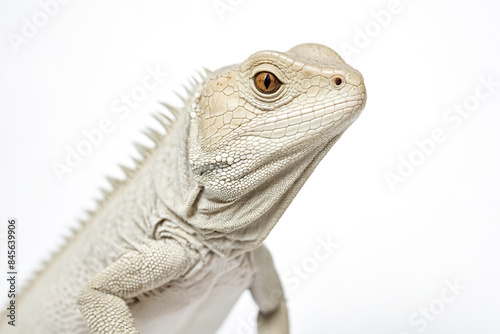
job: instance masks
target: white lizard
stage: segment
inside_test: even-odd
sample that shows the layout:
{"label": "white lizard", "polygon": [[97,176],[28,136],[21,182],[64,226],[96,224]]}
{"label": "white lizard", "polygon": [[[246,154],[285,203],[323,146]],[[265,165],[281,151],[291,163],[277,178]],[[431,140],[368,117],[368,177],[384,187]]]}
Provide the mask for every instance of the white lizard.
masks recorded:
{"label": "white lizard", "polygon": [[[174,116],[156,115],[167,131],[163,135],[149,129],[146,134],[156,143],[153,149],[139,148],[144,157],[135,170],[124,169],[127,177],[124,181],[110,180],[114,187],[96,211],[57,253],[21,294],[18,312],[20,316],[16,328],[21,333],[37,334],[62,333],[166,333],[171,334],[214,333],[244,290],[249,289],[259,309],[258,333],[289,333],[286,304],[281,285],[270,255],[262,243],[321,159],[358,116],[365,105],[366,93],[362,75],[347,64],[332,49],[316,44],[302,44],[287,52],[265,51],[255,53],[242,63],[209,73],[188,94],[185,106],[180,110],[170,107]],[[3,316],[0,332],[6,333],[7,324]]]}

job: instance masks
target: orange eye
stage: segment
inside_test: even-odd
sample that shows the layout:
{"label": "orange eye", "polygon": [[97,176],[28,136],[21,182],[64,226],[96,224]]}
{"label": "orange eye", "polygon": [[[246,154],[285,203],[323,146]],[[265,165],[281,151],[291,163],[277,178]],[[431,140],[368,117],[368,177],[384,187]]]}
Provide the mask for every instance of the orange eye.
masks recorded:
{"label": "orange eye", "polygon": [[270,94],[276,92],[280,87],[282,83],[279,80],[273,73],[267,72],[260,72],[255,75],[254,80],[255,85],[260,92],[266,94]]}

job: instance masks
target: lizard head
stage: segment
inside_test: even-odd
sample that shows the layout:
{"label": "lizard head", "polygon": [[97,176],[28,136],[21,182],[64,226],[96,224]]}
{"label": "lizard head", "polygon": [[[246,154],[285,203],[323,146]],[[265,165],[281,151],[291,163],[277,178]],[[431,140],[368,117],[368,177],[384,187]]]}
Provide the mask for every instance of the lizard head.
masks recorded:
{"label": "lizard head", "polygon": [[[336,52],[327,47],[317,44],[303,44],[295,47],[287,52],[265,51],[255,53],[239,65],[229,66],[209,74],[195,94],[190,117],[189,142],[189,163],[197,181],[211,195],[221,201],[233,201],[252,191],[258,191],[275,180],[282,179],[292,184],[312,161],[331,146],[359,115],[365,104],[366,93],[362,75],[344,62]],[[286,184],[278,189],[287,189]]]}

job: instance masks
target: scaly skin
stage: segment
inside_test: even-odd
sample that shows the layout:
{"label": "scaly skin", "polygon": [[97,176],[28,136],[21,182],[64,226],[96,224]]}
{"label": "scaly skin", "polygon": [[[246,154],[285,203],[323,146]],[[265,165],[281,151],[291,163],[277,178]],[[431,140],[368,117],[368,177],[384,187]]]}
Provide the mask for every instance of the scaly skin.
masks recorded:
{"label": "scaly skin", "polygon": [[[115,189],[92,216],[21,294],[18,328],[20,333],[180,333],[214,333],[241,293],[249,288],[260,310],[258,321],[259,333],[289,333],[285,298],[270,255],[262,243],[320,160],[358,116],[365,104],[366,96],[362,75],[348,65],[331,49],[318,44],[304,44],[285,52],[265,51],[254,54],[241,64],[227,67],[211,73],[193,89],[175,120],[158,116],[168,133],[164,135],[148,132],[156,145],[145,157],[135,172],[126,171],[128,179],[117,183]],[[263,71],[274,74],[282,84],[275,93],[263,93],[257,89],[254,78]]]}

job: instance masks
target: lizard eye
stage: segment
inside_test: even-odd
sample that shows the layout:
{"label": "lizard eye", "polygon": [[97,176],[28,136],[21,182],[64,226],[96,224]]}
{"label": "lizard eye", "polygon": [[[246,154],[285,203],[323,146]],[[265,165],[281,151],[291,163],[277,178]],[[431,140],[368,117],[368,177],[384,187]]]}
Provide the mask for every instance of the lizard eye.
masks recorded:
{"label": "lizard eye", "polygon": [[282,84],[281,82],[273,73],[269,72],[260,72],[255,75],[254,80],[255,85],[258,90],[262,93],[266,94],[270,94],[275,92],[279,89]]}
{"label": "lizard eye", "polygon": [[333,81],[334,83],[334,87],[337,88],[341,88],[339,87],[343,86],[344,82],[343,78],[340,76],[336,76],[338,77],[335,77]]}

